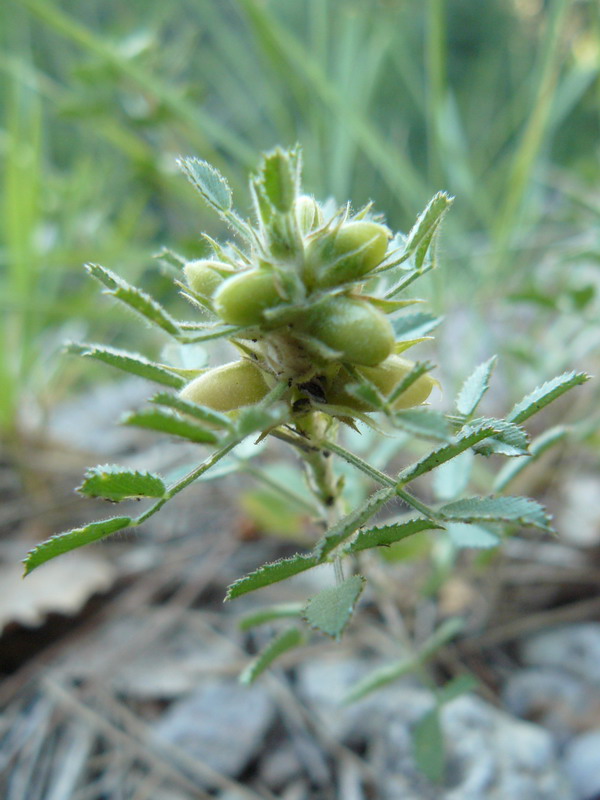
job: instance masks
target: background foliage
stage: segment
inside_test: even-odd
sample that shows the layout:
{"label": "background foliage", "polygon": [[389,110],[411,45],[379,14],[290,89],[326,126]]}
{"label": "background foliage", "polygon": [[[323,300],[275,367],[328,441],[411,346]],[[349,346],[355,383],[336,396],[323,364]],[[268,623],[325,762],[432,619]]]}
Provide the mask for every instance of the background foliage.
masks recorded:
{"label": "background foliage", "polygon": [[[193,191],[176,175],[175,157],[182,152],[207,159],[225,173],[237,196],[244,198],[246,170],[255,166],[259,151],[300,141],[305,151],[305,185],[319,197],[351,198],[356,206],[374,197],[393,228],[406,230],[427,199],[442,187],[458,197],[442,239],[444,265],[428,288],[436,311],[469,305],[463,316],[475,336],[462,336],[460,351],[441,353],[456,386],[473,357],[505,349],[514,357],[505,368],[526,385],[568,366],[597,347],[598,221],[600,206],[597,196],[600,71],[600,11],[594,0],[489,0],[483,8],[477,0],[382,1],[372,4],[334,0],[263,2],[256,0],[182,0],[167,6],[154,0],[88,2],[74,5],[56,0],[8,0],[1,6],[0,157],[3,165],[2,200],[0,367],[0,424],[6,432],[18,427],[19,409],[55,401],[70,388],[82,369],[73,359],[55,357],[62,341],[88,332],[114,345],[135,336],[126,317],[115,327],[80,267],[87,259],[102,263],[162,294],[169,288],[149,258],[166,241],[189,256],[200,252],[199,230],[222,234],[210,213],[199,212]],[[517,304],[507,310],[499,294]],[[499,331],[489,325],[490,317],[499,319]],[[483,339],[484,351],[472,353]]]}

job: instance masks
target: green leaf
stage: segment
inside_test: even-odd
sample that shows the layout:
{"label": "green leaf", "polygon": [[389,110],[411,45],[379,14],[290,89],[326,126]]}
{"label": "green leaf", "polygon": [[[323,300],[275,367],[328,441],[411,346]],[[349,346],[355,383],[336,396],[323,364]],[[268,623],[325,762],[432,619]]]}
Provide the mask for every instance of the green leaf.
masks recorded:
{"label": "green leaf", "polygon": [[288,156],[278,148],[276,150],[265,156],[261,169],[262,175],[262,185],[265,195],[276,210],[283,213],[290,212],[297,190],[296,171]]}
{"label": "green leaf", "polygon": [[467,693],[472,691],[478,687],[478,681],[472,674],[461,674],[452,679],[436,691],[436,700],[439,707],[448,703]]}
{"label": "green leaf", "polygon": [[378,668],[362,679],[352,687],[342,702],[346,704],[358,701],[368,694],[416,670],[424,663],[435,654],[438,649],[446,644],[458,634],[464,626],[464,621],[457,617],[452,617],[443,622],[439,627],[422,645],[418,652],[396,661]]}
{"label": "green leaf", "polygon": [[71,343],[66,346],[66,352],[98,360],[124,371],[157,383],[177,389],[183,388],[188,383],[186,379],[164,367],[149,360],[139,354],[93,344]]}
{"label": "green leaf", "polygon": [[145,292],[131,285],[111,271],[96,264],[85,264],[88,272],[109,288],[106,294],[110,295],[121,301],[149,321],[173,336],[178,336],[181,332],[179,327],[175,321],[157,301]]}
{"label": "green leaf", "polygon": [[396,340],[400,342],[407,340],[412,340],[421,338],[437,327],[442,321],[442,317],[437,317],[425,312],[416,312],[411,314],[402,315],[391,320],[391,323],[394,330]]}
{"label": "green leaf", "polygon": [[445,519],[468,522],[480,522],[491,521],[506,522],[535,527],[547,531],[551,531],[550,519],[543,506],[529,498],[506,496],[502,497],[476,497],[459,500],[441,507],[437,513]]}
{"label": "green leaf", "polygon": [[115,465],[108,464],[87,469],[83,483],[75,490],[84,495],[90,497],[100,497],[110,501],[117,502],[130,498],[147,497],[161,498],[166,494],[166,487],[159,475],[145,471],[135,471]]}
{"label": "green leaf", "polygon": [[233,427],[231,420],[226,415],[204,406],[199,405],[183,398],[178,395],[174,395],[166,392],[161,392],[151,398],[150,402],[157,405],[168,407],[193,417],[216,427],[230,429]]}
{"label": "green leaf", "polygon": [[354,575],[334,587],[324,589],[309,600],[303,612],[304,618],[309,625],[334,638],[339,638],[342,634],[350,619],[357,601],[364,588],[365,578],[359,575]]}
{"label": "green leaf", "polygon": [[197,443],[216,443],[219,439],[213,432],[205,429],[193,422],[183,418],[175,413],[157,408],[150,408],[131,413],[122,418],[121,424],[133,426],[184,438]]}
{"label": "green leaf", "polygon": [[469,483],[473,469],[474,459],[474,455],[471,450],[467,450],[450,461],[444,464],[436,470],[433,476],[433,485],[434,493],[437,499],[445,501],[449,501],[457,498],[465,491]]}
{"label": "green leaf", "polygon": [[493,356],[492,358],[478,366],[470,376],[465,381],[456,399],[456,407],[459,413],[465,416],[470,416],[475,410],[481,399],[489,387],[489,380],[497,360],[497,356]]}
{"label": "green leaf", "polygon": [[225,600],[231,600],[245,594],[286,579],[316,566],[321,562],[311,554],[297,554],[292,557],[265,564],[253,572],[229,585]]}
{"label": "green leaf", "polygon": [[535,461],[545,452],[553,446],[564,439],[567,434],[568,429],[563,426],[555,426],[542,434],[531,442],[529,449],[529,456],[516,459],[506,464],[500,471],[496,477],[493,486],[494,492],[501,492],[510,483],[530,464]]}
{"label": "green leaf", "polygon": [[439,192],[432,199],[418,218],[409,233],[405,245],[405,255],[420,252],[420,263],[416,263],[418,268],[423,261],[424,255],[438,226],[452,203],[453,199],[443,192]]}
{"label": "green leaf", "polygon": [[412,730],[413,752],[416,764],[420,771],[432,782],[438,784],[442,783],[445,769],[445,760],[444,743],[438,707],[436,705],[418,721]]}
{"label": "green leaf", "polygon": [[483,420],[478,424],[465,427],[457,436],[453,442],[435,450],[414,464],[402,471],[398,477],[399,486],[405,485],[420,476],[432,470],[470,448],[474,445],[497,432],[498,428],[497,420]]}
{"label": "green leaf", "polygon": [[232,206],[232,194],[226,179],[211,165],[205,161],[192,157],[184,157],[177,160],[179,166],[207,203],[209,205],[219,212],[228,212]]}
{"label": "green leaf", "polygon": [[414,519],[403,523],[399,523],[373,528],[359,532],[355,539],[344,549],[344,553],[353,553],[372,548],[383,546],[389,546],[395,543],[424,530],[433,529],[439,529],[442,527],[429,519]]}
{"label": "green leaf", "polygon": [[541,385],[515,405],[507,416],[507,420],[517,423],[521,423],[572,388],[589,380],[590,376],[585,373],[572,371],[563,374]]}
{"label": "green leaf", "polygon": [[322,561],[330,552],[347,539],[370,518],[387,502],[395,495],[395,488],[384,488],[375,492],[365,501],[359,505],[343,518],[331,527],[317,543],[314,551],[317,558]]}
{"label": "green leaf", "polygon": [[109,535],[132,525],[133,521],[130,517],[115,517],[108,519],[90,523],[83,527],[55,535],[38,545],[29,552],[24,562],[26,575],[42,564],[60,555],[85,545],[99,540]]}
{"label": "green leaf", "polygon": [[480,525],[463,522],[448,522],[445,527],[448,535],[455,547],[461,549],[465,548],[490,549],[498,546],[501,541],[500,537],[495,533]]}
{"label": "green leaf", "polygon": [[238,627],[242,631],[246,631],[254,627],[276,620],[293,617],[300,617],[304,608],[304,603],[299,603],[290,602],[273,605],[256,610],[245,615],[240,619]]}
{"label": "green leaf", "polygon": [[483,443],[474,447],[475,452],[482,455],[488,456],[495,454],[500,454],[512,457],[526,455],[529,451],[528,447],[529,441],[527,432],[522,428],[514,423],[498,419],[492,420],[482,418],[473,421],[470,425],[478,425],[487,422],[493,422],[498,432]]}
{"label": "green leaf", "polygon": [[433,409],[425,408],[415,408],[398,412],[393,416],[394,425],[400,429],[412,434],[416,436],[437,441],[447,441],[451,438],[449,426],[444,414]]}
{"label": "green leaf", "polygon": [[305,640],[304,634],[298,628],[292,628],[283,632],[272,640],[248,665],[241,674],[239,679],[242,684],[249,685],[279,657],[284,653],[293,648],[303,644]]}
{"label": "green leaf", "polygon": [[264,408],[259,405],[249,406],[241,410],[236,420],[235,429],[237,436],[246,437],[258,431],[263,432],[284,423],[288,420],[289,414],[288,408],[283,404],[279,404],[268,408]]}

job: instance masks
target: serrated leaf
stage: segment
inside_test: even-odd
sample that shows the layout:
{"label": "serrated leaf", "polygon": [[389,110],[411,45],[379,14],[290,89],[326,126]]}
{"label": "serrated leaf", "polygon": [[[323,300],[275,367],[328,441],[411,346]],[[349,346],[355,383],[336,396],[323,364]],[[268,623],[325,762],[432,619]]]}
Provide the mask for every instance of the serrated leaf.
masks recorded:
{"label": "serrated leaf", "polygon": [[205,429],[193,422],[183,418],[175,413],[157,408],[139,410],[128,414],[121,420],[121,424],[137,427],[184,438],[197,443],[214,443],[218,441],[218,437],[211,431]]}
{"label": "serrated leaf", "polygon": [[367,500],[360,504],[348,514],[329,529],[316,545],[314,551],[317,558],[321,560],[348,538],[369,519],[388,501],[395,496],[395,488],[384,488],[373,493]]}
{"label": "serrated leaf", "polygon": [[238,626],[241,631],[247,631],[254,627],[276,620],[293,617],[300,617],[304,608],[304,603],[289,602],[285,603],[277,604],[259,609],[243,616],[239,622]]}
{"label": "serrated leaf", "polygon": [[424,210],[419,216],[408,234],[405,245],[405,253],[407,254],[415,252],[422,246],[424,242],[428,243],[442,219],[452,203],[453,199],[443,192],[439,192],[433,197]]}
{"label": "serrated leaf", "polygon": [[226,415],[207,407],[196,404],[177,395],[161,392],[151,398],[149,402],[162,406],[168,407],[220,428],[231,429],[233,426],[231,420]]}
{"label": "serrated leaf", "polygon": [[450,431],[448,423],[444,414],[433,409],[425,408],[417,408],[401,411],[396,413],[393,418],[395,427],[422,438],[431,439],[437,441],[447,441],[451,439]]}
{"label": "serrated leaf", "polygon": [[262,186],[266,196],[274,208],[280,212],[285,213],[291,210],[296,194],[296,185],[295,170],[288,156],[279,149],[265,156],[262,166]]}
{"label": "serrated leaf", "polygon": [[521,497],[502,496],[504,497],[474,497],[456,501],[440,508],[437,513],[445,519],[468,522],[476,522],[495,521],[513,523],[539,528],[546,531],[552,530],[549,517],[543,506],[532,499]]}
{"label": "serrated leaf", "polygon": [[406,522],[371,528],[358,533],[356,537],[344,550],[345,553],[353,553],[381,546],[389,546],[424,530],[433,529],[439,529],[442,527],[429,519],[414,519]]}
{"label": "serrated leaf", "polygon": [[365,578],[358,575],[354,575],[334,587],[324,589],[308,601],[303,613],[304,618],[309,625],[336,639],[341,636],[351,617],[356,603],[364,588]]}
{"label": "serrated leaf", "polygon": [[465,416],[470,416],[475,410],[481,399],[489,387],[489,381],[493,370],[497,360],[497,356],[493,356],[492,358],[478,366],[466,380],[460,390],[456,400],[456,407],[459,413]]}
{"label": "serrated leaf", "polygon": [[85,526],[55,535],[38,545],[29,552],[24,562],[26,575],[44,563],[60,555],[90,543],[97,541],[132,525],[133,521],[130,517],[114,517],[109,519],[90,523]]}
{"label": "serrated leaf", "polygon": [[166,487],[162,479],[158,475],[144,471],[131,470],[117,465],[108,464],[87,469],[83,483],[76,489],[79,493],[89,497],[100,497],[115,502],[119,502],[125,499],[143,497],[152,497],[159,498],[164,496],[166,492]]}
{"label": "serrated leaf", "polygon": [[481,444],[474,447],[476,453],[486,456],[497,454],[505,455],[511,457],[526,455],[529,452],[528,447],[529,441],[527,432],[522,428],[514,423],[503,420],[491,420],[482,418],[469,423],[477,425],[487,422],[493,422],[498,432]]}
{"label": "serrated leaf", "polygon": [[66,348],[67,352],[85,357],[96,359],[126,372],[175,389],[182,389],[188,381],[179,375],[160,365],[150,361],[139,354],[93,344],[69,343]]}
{"label": "serrated leaf", "polygon": [[150,322],[173,336],[178,336],[181,331],[176,322],[158,302],[144,291],[130,284],[110,270],[95,264],[86,264],[87,271],[109,288],[106,294],[110,295],[121,301]]}
{"label": "serrated leaf", "polygon": [[226,600],[234,599],[245,594],[286,579],[316,566],[320,561],[311,554],[297,554],[292,557],[265,564],[253,572],[236,581],[227,588]]}
{"label": "serrated leaf", "polygon": [[466,489],[469,483],[471,477],[474,461],[474,455],[471,450],[467,450],[450,461],[444,464],[436,470],[433,476],[433,488],[436,498],[443,501],[448,501],[453,500],[461,495]]}
{"label": "serrated leaf", "polygon": [[424,336],[437,327],[442,321],[442,317],[437,317],[425,312],[416,312],[412,314],[402,315],[391,320],[391,323],[394,330],[396,341],[401,342],[407,340],[413,340]]}
{"label": "serrated leaf", "polygon": [[591,377],[585,373],[572,371],[563,374],[543,384],[526,396],[512,408],[507,416],[507,420],[517,423],[521,423],[539,411],[575,386],[585,383]]}
{"label": "serrated leaf", "polygon": [[284,653],[295,647],[303,644],[305,640],[303,633],[298,628],[292,628],[283,632],[266,645],[266,646],[248,665],[241,674],[239,679],[242,684],[249,685],[279,657]]}
{"label": "serrated leaf", "polygon": [[399,487],[404,485],[432,470],[470,448],[474,445],[497,432],[498,428],[496,420],[484,420],[479,424],[465,427],[457,436],[453,442],[435,450],[401,472],[398,477]]}
{"label": "serrated leaf", "polygon": [[537,459],[545,452],[553,446],[564,439],[567,433],[567,429],[563,426],[557,426],[546,431],[530,443],[529,451],[530,455],[512,461],[506,464],[500,471],[496,477],[493,486],[494,492],[500,492],[511,482],[530,464]]}
{"label": "serrated leaf", "polygon": [[219,212],[228,212],[232,206],[232,194],[226,179],[209,163],[200,159],[192,157],[182,157],[177,162],[181,169],[209,205]]}
{"label": "serrated leaf", "polygon": [[413,752],[416,765],[423,774],[431,781],[436,784],[440,784],[444,778],[445,760],[444,743],[438,708],[435,706],[418,721],[412,731]]}
{"label": "serrated leaf", "polygon": [[501,541],[500,537],[495,533],[480,525],[463,522],[448,522],[445,526],[448,535],[455,547],[462,549],[470,548],[481,549],[490,549],[498,546]]}

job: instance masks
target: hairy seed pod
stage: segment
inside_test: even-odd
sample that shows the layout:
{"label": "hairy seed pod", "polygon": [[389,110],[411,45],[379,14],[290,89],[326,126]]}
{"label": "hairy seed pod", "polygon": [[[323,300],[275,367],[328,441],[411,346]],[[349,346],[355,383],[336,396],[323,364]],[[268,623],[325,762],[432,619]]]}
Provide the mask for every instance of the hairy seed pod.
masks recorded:
{"label": "hairy seed pod", "polygon": [[394,343],[394,332],[387,317],[366,300],[342,295],[332,297],[317,306],[309,313],[305,324],[307,333],[324,343],[328,347],[341,353],[341,360],[352,364],[376,366],[391,354]]}
{"label": "hairy seed pod", "polygon": [[314,276],[314,283],[317,288],[328,288],[352,281],[357,281],[381,263],[386,253],[390,232],[386,227],[377,223],[365,220],[343,224],[334,236],[316,239],[309,245],[307,255],[308,272]]}
{"label": "hairy seed pod", "polygon": [[197,377],[182,390],[180,394],[183,398],[218,411],[226,412],[257,403],[268,393],[269,389],[263,376],[263,372],[254,364],[248,361],[240,360],[211,369]]}
{"label": "hairy seed pod", "polygon": [[259,325],[263,320],[263,312],[268,309],[284,302],[277,290],[272,272],[259,269],[254,269],[243,272],[228,279],[222,284],[216,293],[214,299],[215,309],[225,323],[236,325]]}
{"label": "hairy seed pod", "polygon": [[[396,355],[391,355],[376,367],[359,367],[358,372],[369,379],[385,397],[408,375],[415,365],[414,362]],[[336,405],[344,405],[354,410],[361,411],[368,411],[370,406],[347,392],[346,387],[355,381],[344,369],[336,375],[327,392],[327,402]],[[436,380],[428,374],[424,374],[409,386],[392,404],[393,410],[401,410],[422,404],[427,400],[434,386],[438,385]]]}
{"label": "hairy seed pod", "polygon": [[194,292],[205,297],[210,298],[224,281],[224,277],[222,271],[225,265],[217,261],[202,259],[187,262],[183,270],[188,284]]}

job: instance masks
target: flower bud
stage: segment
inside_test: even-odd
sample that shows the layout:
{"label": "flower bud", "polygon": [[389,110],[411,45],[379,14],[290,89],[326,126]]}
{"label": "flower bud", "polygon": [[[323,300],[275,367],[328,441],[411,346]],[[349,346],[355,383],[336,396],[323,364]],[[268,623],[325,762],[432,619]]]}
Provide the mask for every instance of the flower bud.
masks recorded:
{"label": "flower bud", "polygon": [[224,278],[222,274],[219,270],[222,270],[224,265],[217,261],[199,259],[187,263],[183,269],[188,284],[194,292],[205,297],[210,298],[223,282]]}
{"label": "flower bud", "polygon": [[323,239],[317,238],[309,246],[307,254],[308,273],[314,275],[315,285],[319,288],[333,287],[347,282],[359,280],[384,260],[390,235],[386,227],[374,222],[361,220],[344,224],[333,237]]}
{"label": "flower bud", "polygon": [[234,410],[243,406],[255,404],[262,400],[269,390],[263,376],[263,372],[254,364],[245,360],[239,360],[211,369],[197,377],[182,390],[180,394],[183,398],[217,411],[226,412]]}
{"label": "flower bud", "polygon": [[332,297],[315,307],[309,314],[305,324],[307,333],[324,343],[328,347],[341,353],[340,360],[355,364],[373,366],[378,364],[391,354],[394,343],[394,332],[387,317],[367,301],[342,295]]}
{"label": "flower bud", "polygon": [[228,279],[221,285],[214,297],[215,309],[225,323],[244,326],[260,324],[263,319],[263,312],[267,309],[280,304],[284,301],[279,294],[276,287],[273,273],[265,270],[255,269],[243,272]]}

